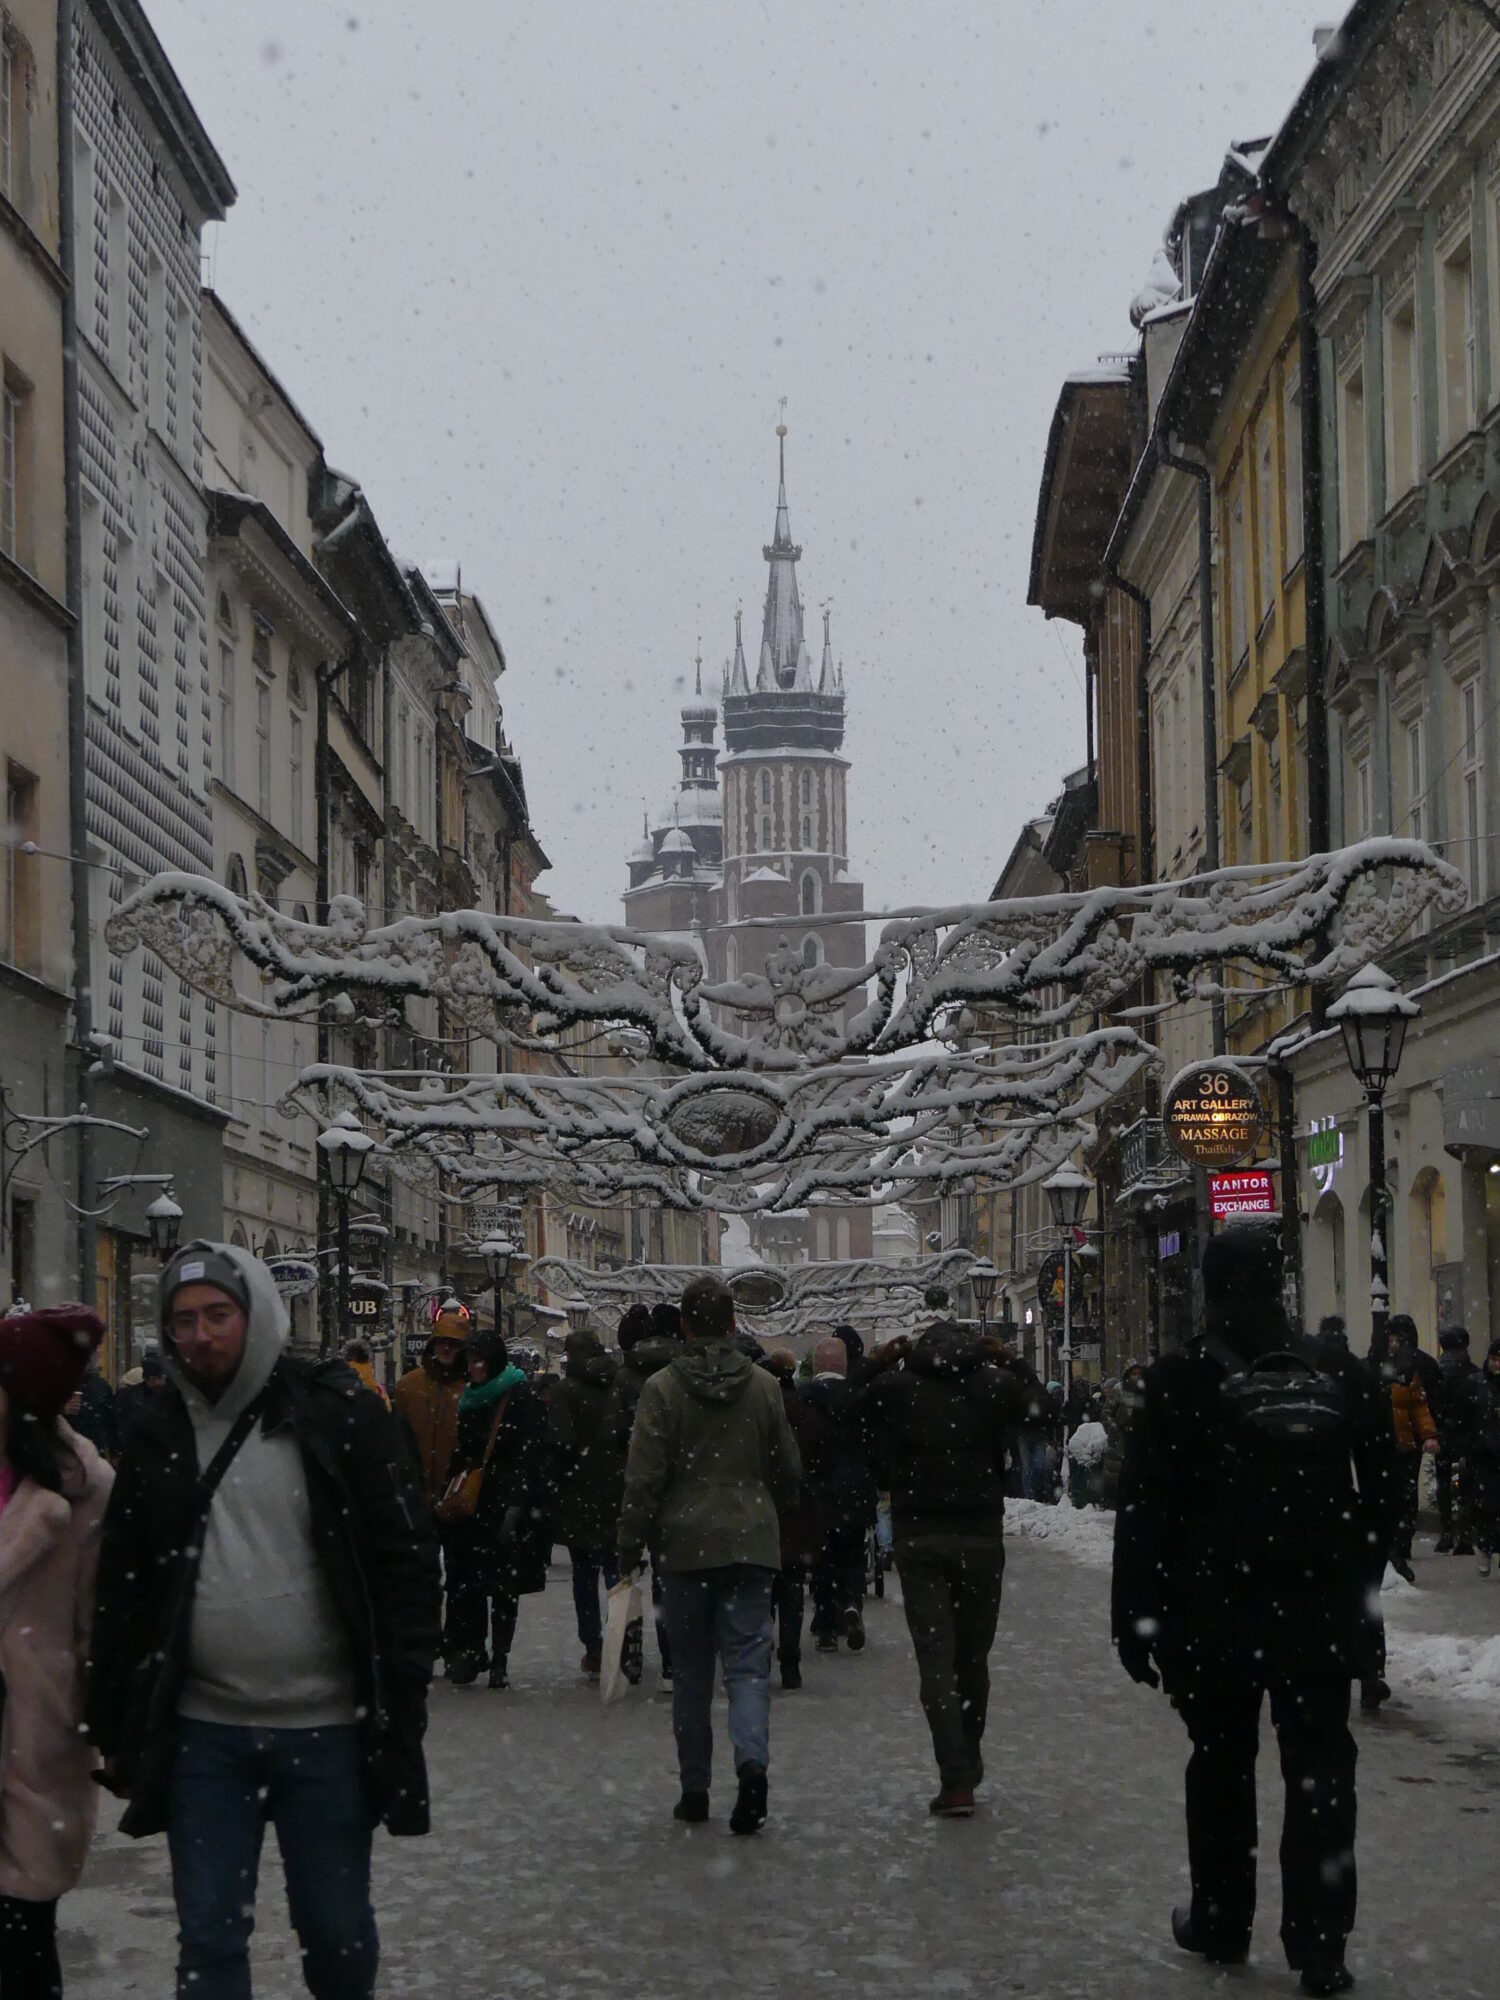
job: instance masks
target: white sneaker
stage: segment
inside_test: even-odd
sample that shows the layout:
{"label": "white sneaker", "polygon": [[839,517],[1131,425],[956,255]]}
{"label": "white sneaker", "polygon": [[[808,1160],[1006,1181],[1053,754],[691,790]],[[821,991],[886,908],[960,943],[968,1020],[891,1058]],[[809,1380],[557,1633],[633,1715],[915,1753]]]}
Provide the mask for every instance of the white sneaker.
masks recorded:
{"label": "white sneaker", "polygon": [[1475,1560],[1479,1575],[1487,1578],[1491,1575],[1492,1567],[1492,1556],[1490,1552],[1481,1550],[1476,1552]]}

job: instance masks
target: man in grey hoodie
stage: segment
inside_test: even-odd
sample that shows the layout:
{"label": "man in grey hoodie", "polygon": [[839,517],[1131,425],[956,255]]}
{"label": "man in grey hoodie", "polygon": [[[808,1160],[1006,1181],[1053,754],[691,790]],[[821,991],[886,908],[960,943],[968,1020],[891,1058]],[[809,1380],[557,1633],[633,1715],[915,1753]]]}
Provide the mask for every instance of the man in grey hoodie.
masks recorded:
{"label": "man in grey hoodie", "polygon": [[712,1757],[711,1705],[716,1657],[722,1661],[738,1784],[730,1831],[753,1834],[767,1817],[773,1581],[780,1565],[780,1512],[795,1506],[802,1471],[776,1379],[735,1350],[733,1297],[720,1279],[704,1276],[689,1283],[680,1305],[687,1350],[644,1383],[632,1429],[617,1543],[622,1574],[637,1570],[648,1545],[664,1573],[664,1606],[674,1665],[673,1717],[683,1792],[673,1816],[697,1824],[708,1818]]}
{"label": "man in grey hoodie", "polygon": [[425,1832],[428,1806],[420,1746],[438,1615],[435,1541],[392,1415],[341,1362],[305,1364],[286,1355],[287,1314],[266,1266],[233,1246],[200,1242],[182,1249],[163,1272],[160,1296],[168,1384],[129,1439],[105,1528],[87,1710],[89,1732],[106,1756],[106,1781],[131,1801],[122,1827],[132,1835],[167,1830],[180,1925],[179,1994],[198,2000],[247,2000],[255,1875],[266,1821],[275,1824],[308,1989],[321,2000],[367,2000],[374,1988],[378,1946],[369,1894],[372,1825],[382,1818],[393,1832]]}

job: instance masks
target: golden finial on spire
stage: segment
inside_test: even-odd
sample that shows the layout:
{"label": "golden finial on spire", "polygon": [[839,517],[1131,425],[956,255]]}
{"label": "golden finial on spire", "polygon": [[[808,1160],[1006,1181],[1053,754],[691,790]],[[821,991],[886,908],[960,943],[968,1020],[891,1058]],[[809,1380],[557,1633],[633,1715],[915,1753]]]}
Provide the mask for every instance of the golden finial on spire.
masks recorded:
{"label": "golden finial on spire", "polygon": [[787,434],[787,428],[785,420],[788,399],[784,396],[779,399],[780,420],[776,428],[776,434],[783,440]]}

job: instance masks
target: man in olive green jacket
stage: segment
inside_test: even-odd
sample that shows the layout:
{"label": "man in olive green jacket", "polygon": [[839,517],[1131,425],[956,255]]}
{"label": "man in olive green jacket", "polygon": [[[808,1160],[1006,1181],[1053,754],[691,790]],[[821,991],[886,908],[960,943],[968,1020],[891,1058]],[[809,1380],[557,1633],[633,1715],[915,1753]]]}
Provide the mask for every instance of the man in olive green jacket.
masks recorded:
{"label": "man in olive green jacket", "polygon": [[707,1820],[712,1764],[711,1705],[715,1659],[722,1660],[739,1791],[730,1822],[733,1833],[754,1833],[766,1820],[772,1633],[772,1586],[780,1559],[779,1512],[797,1501],[801,1469],[778,1382],[733,1347],[733,1298],[721,1280],[703,1276],[689,1284],[680,1303],[686,1350],[644,1385],[632,1430],[617,1540],[622,1576],[638,1569],[648,1541],[664,1576],[664,1609],[674,1665],[673,1720],[683,1791],[673,1816],[692,1824]]}

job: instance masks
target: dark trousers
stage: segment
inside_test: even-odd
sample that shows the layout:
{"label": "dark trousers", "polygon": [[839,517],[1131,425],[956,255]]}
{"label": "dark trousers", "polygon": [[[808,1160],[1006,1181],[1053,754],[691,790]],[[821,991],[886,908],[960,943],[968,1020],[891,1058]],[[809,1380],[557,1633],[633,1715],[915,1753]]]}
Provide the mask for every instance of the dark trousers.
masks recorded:
{"label": "dark trousers", "polygon": [[989,1692],[988,1658],[998,1625],[1005,1559],[1003,1542],[997,1538],[956,1536],[898,1541],[894,1554],[902,1586],[905,1614],[917,1657],[921,1697],[944,1789],[971,1790],[983,1772],[980,1748],[986,1721]]}
{"label": "dark trousers", "polygon": [[597,1659],[603,1648],[603,1622],[599,1593],[601,1578],[606,1591],[619,1581],[618,1559],[613,1549],[587,1549],[569,1544],[573,1595],[579,1640],[587,1656]]}
{"label": "dark trousers", "polygon": [[0,1895],[0,2000],[61,2000],[63,1989],[55,1937],[56,1899],[42,1902]]}
{"label": "dark trousers", "polygon": [[1436,1462],[1437,1488],[1437,1505],[1441,1533],[1462,1542],[1471,1536],[1470,1482],[1467,1469],[1449,1442],[1441,1451]]}
{"label": "dark trousers", "polygon": [[446,1660],[453,1650],[451,1630],[455,1591],[455,1577],[465,1536],[469,1531],[463,1526],[437,1524],[436,1528],[442,1559],[444,1594],[442,1635],[442,1653]]}
{"label": "dark trousers", "polygon": [[1282,1881],[1282,1938],[1290,1962],[1297,1965],[1316,1952],[1339,1955],[1355,1921],[1356,1746],[1349,1728],[1350,1690],[1348,1680],[1247,1676],[1203,1681],[1173,1697],[1194,1745],[1185,1776],[1193,1926],[1215,1951],[1233,1955],[1248,1946],[1255,1908],[1257,1845],[1256,1763],[1262,1698],[1269,1690],[1272,1721],[1277,1733],[1285,1792],[1280,1858]]}
{"label": "dark trousers", "polygon": [[785,1563],[777,1574],[773,1590],[773,1607],[777,1628],[777,1658],[783,1668],[798,1666],[800,1662],[801,1642],[805,1610],[806,1567],[804,1563]]}
{"label": "dark trousers", "polygon": [[378,1945],[369,1892],[373,1824],[364,1788],[357,1728],[263,1729],[180,1720],[168,1800],[168,1841],[179,1924],[178,2000],[251,2000],[249,1944],[265,1825],[274,1825],[284,1866],[289,1912],[301,1946],[304,1981],[316,2000],[370,2000],[375,1988]]}
{"label": "dark trousers", "polygon": [[1398,1515],[1392,1554],[1409,1564],[1419,1509],[1419,1485],[1423,1454],[1419,1449],[1399,1453]]}
{"label": "dark trousers", "polygon": [[493,1620],[493,1641],[489,1656],[491,1666],[505,1667],[514,1637],[518,1614],[518,1597],[508,1588],[497,1583],[493,1557],[488,1550],[460,1543],[455,1546],[455,1559],[449,1574],[449,1628],[446,1653],[451,1667],[456,1657],[484,1661],[488,1626]]}
{"label": "dark trousers", "polygon": [[812,1565],[811,1582],[814,1610],[812,1629],[814,1637],[838,1633],[844,1612],[851,1607],[859,1608],[863,1605],[867,1533],[864,1525],[840,1527],[829,1531]]}

